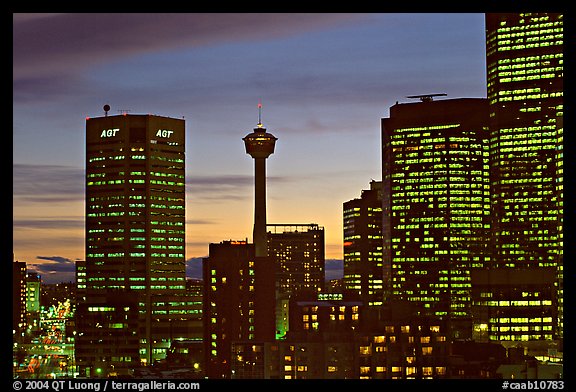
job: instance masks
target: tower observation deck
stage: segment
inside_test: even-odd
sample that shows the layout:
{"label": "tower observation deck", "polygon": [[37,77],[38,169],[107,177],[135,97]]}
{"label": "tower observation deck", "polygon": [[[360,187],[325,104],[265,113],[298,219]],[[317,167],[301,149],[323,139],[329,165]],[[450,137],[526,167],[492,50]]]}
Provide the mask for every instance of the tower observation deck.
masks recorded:
{"label": "tower observation deck", "polygon": [[255,253],[256,257],[267,257],[266,226],[266,160],[274,151],[277,138],[273,135],[268,133],[261,122],[261,110],[262,106],[259,102],[259,121],[254,131],[243,138],[245,145],[246,153],[250,155],[255,161],[255,199],[253,240],[255,247]]}

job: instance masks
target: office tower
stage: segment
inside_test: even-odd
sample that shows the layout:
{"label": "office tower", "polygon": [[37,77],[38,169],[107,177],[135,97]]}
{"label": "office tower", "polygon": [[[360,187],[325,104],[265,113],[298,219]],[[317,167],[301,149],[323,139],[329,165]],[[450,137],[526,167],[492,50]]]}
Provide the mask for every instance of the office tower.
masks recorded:
{"label": "office tower", "polygon": [[[557,269],[556,283],[558,290],[558,298],[562,298],[563,272],[563,130],[562,122],[563,110],[563,15],[552,13],[487,13],[486,19],[487,95],[489,101],[490,127],[491,180],[494,253],[493,268],[509,268],[515,270],[549,268]],[[562,336],[562,310],[559,310],[560,317],[555,335]]]}
{"label": "office tower", "polygon": [[36,273],[28,273],[26,281],[27,295],[27,299],[26,308],[27,312],[40,312],[41,284],[41,276]]}
{"label": "office tower", "polygon": [[471,270],[484,267],[489,259],[489,235],[490,231],[488,117],[487,100],[467,98],[438,100],[424,99],[420,102],[395,104],[390,109],[390,117],[382,119],[383,169],[383,249],[384,279],[390,279],[392,299],[408,301],[417,306],[420,314],[448,319],[452,338],[466,337],[471,334],[470,308]]}
{"label": "office tower", "polygon": [[[85,262],[86,306],[79,309],[90,313],[84,316],[93,320],[108,319],[106,315],[95,314],[110,311],[109,300],[115,296],[127,299],[126,310],[116,309],[129,316],[138,315],[136,335],[139,342],[140,364],[146,365],[164,357],[172,339],[185,336],[189,333],[186,323],[191,302],[186,295],[185,266],[185,120],[152,115],[125,115],[107,116],[107,104],[105,117],[86,118],[86,187]],[[100,350],[97,341],[102,339],[102,330],[96,335],[89,334],[93,329],[89,330],[78,338],[77,347],[84,353]],[[117,361],[119,366],[135,366],[132,358],[123,356],[111,346],[101,352],[113,352],[105,361]],[[108,323],[114,327],[106,332],[110,335],[122,335],[127,328],[132,328],[132,319],[125,323]],[[77,358],[89,369],[93,356]],[[138,310],[133,312],[131,301],[135,296]],[[116,300],[114,306],[121,307],[120,301]]]}
{"label": "office tower", "polygon": [[75,272],[76,290],[75,301],[77,304],[82,302],[86,300],[86,291],[87,287],[86,282],[87,277],[86,276],[86,260],[75,260]]}
{"label": "office tower", "polygon": [[276,338],[283,338],[289,329],[289,300],[291,296],[301,292],[309,292],[315,295],[324,291],[325,279],[324,269],[325,259],[325,243],[324,228],[316,224],[267,224],[268,255],[275,267],[276,275],[275,281],[276,287]]}
{"label": "office tower", "polygon": [[32,331],[38,331],[40,329],[41,291],[42,286],[41,281],[41,277],[38,273],[27,273],[26,282],[26,308],[28,329]]}
{"label": "office tower", "polygon": [[382,252],[382,182],[371,181],[369,190],[362,190],[360,198],[347,201],[343,205],[343,236],[344,274],[343,281],[345,289],[359,294],[361,299],[366,306],[379,306],[383,304],[384,294]]}
{"label": "office tower", "polygon": [[204,346],[206,373],[207,378],[231,378],[231,346],[236,342],[258,342],[273,341],[275,336],[274,300],[274,272],[272,263],[258,263],[258,259],[255,255],[255,246],[244,241],[230,241],[209,244],[209,257],[203,259],[204,295],[203,294]]}
{"label": "office tower", "polygon": [[13,266],[12,287],[13,293],[12,298],[13,304],[12,308],[13,312],[13,331],[15,340],[20,341],[23,336],[27,326],[26,315],[26,283],[27,267],[25,262],[13,260]]}

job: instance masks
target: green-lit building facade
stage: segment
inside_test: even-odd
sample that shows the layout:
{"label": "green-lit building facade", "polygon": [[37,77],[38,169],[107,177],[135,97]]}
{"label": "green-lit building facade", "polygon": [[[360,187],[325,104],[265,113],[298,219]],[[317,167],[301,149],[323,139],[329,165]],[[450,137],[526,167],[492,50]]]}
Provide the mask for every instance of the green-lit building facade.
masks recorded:
{"label": "green-lit building facade", "polygon": [[563,94],[563,15],[552,13],[487,13],[486,18],[487,91],[490,116],[490,135],[493,248],[492,268],[519,270],[528,269],[533,271],[554,269],[558,272],[554,278],[558,304],[558,318],[553,336],[562,336],[563,324]]}
{"label": "green-lit building facade", "polygon": [[382,306],[385,297],[384,284],[384,272],[382,256],[382,182],[373,180],[370,184],[370,189],[362,190],[360,198],[353,199],[343,203],[343,281],[345,290],[356,293],[359,295],[365,306]]}
{"label": "green-lit building facade", "polygon": [[[200,315],[191,315],[190,309],[199,308],[191,296],[186,296],[185,258],[185,120],[152,115],[123,115],[91,118],[86,119],[86,185],[85,264],[83,268],[86,306],[81,308],[92,313],[85,316],[94,320],[105,319],[93,313],[101,309],[110,309],[107,303],[111,294],[137,298],[138,322],[114,323],[108,334],[127,334],[118,330],[134,325],[138,326],[134,332],[139,343],[139,364],[130,363],[125,366],[147,365],[165,357],[171,341],[180,337],[202,337]],[[94,357],[87,354],[98,345],[90,336],[90,325],[77,344],[87,361],[85,367],[89,368]],[[134,362],[133,358],[123,358],[118,355],[117,360]]]}
{"label": "green-lit building facade", "polygon": [[410,302],[417,307],[419,314],[435,316],[449,321],[451,339],[471,336],[471,270],[485,267],[489,261],[490,209],[488,105],[486,98],[466,98],[396,104],[391,107],[389,118],[382,119],[383,179],[382,225],[384,278],[392,299]]}

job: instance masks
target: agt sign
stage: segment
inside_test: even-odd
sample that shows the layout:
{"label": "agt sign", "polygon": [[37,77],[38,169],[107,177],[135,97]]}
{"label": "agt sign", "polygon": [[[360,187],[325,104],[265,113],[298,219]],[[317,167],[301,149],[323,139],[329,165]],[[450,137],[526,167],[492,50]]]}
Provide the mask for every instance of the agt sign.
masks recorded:
{"label": "agt sign", "polygon": [[119,130],[119,128],[115,128],[113,129],[103,130],[101,134],[101,138],[108,137],[112,137],[116,135],[116,134]]}
{"label": "agt sign", "polygon": [[[103,130],[101,134],[101,138],[109,137],[113,137],[117,135],[115,134],[121,129],[117,128],[113,128],[115,129],[111,129]],[[174,131],[172,130],[166,130],[160,129],[156,132],[155,136],[157,137],[170,138]]]}
{"label": "agt sign", "polygon": [[171,134],[175,131],[171,130],[165,130],[159,129],[156,134],[155,136],[158,137],[170,138]]}

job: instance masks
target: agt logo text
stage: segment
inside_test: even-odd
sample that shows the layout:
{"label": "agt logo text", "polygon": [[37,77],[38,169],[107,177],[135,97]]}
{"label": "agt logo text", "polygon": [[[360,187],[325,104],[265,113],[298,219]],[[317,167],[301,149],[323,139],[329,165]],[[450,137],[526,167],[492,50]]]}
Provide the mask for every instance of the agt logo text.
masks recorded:
{"label": "agt logo text", "polygon": [[103,130],[101,134],[101,138],[110,137],[114,137],[119,130],[119,128],[113,128],[115,129],[111,129]]}
{"label": "agt logo text", "polygon": [[157,137],[170,138],[170,137],[174,131],[172,130],[165,130],[159,129],[156,134],[155,136]]}

